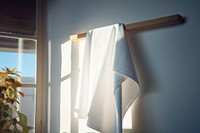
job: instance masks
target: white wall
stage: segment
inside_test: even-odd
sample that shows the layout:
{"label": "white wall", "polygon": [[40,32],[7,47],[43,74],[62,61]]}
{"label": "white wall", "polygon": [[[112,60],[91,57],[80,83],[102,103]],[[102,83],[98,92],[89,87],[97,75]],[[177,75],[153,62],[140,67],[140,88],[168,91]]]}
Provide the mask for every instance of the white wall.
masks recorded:
{"label": "white wall", "polygon": [[134,52],[134,58],[138,72],[141,85],[141,95],[137,98],[137,103],[133,111],[134,115],[134,130],[138,133],[200,133],[200,128],[199,124],[200,118],[200,107],[198,101],[200,101],[199,77],[200,73],[200,47],[199,43],[200,27],[200,18],[199,14],[200,10],[199,6],[200,2],[197,0],[190,1],[186,0],[170,0],[166,1],[162,0],[147,1],[143,0],[84,0],[48,0],[48,22],[48,38],[50,48],[49,53],[49,70],[51,74],[48,84],[51,89],[51,105],[50,107],[51,117],[50,127],[51,133],[58,133],[60,125],[59,120],[60,107],[59,106],[60,83],[62,79],[60,78],[61,72],[61,44],[69,40],[69,36],[76,33],[85,32],[93,28],[104,26],[120,22],[126,24],[135,22],[179,13],[187,18],[187,20],[185,24],[152,30],[133,34],[129,34],[129,40]]}

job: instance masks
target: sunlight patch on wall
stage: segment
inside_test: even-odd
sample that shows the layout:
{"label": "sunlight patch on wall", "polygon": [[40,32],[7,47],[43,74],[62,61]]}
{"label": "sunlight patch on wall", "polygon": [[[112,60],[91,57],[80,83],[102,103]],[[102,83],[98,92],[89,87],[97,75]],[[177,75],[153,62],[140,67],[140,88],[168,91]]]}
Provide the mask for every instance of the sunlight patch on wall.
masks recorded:
{"label": "sunlight patch on wall", "polygon": [[48,84],[47,89],[48,87],[47,92],[48,95],[46,96],[48,97],[47,104],[47,109],[48,107],[47,114],[47,132],[50,132],[51,116],[51,84],[50,86],[51,78],[51,42],[49,39],[48,44]]}
{"label": "sunlight patch on wall", "polygon": [[66,76],[71,73],[71,41],[68,41],[64,43],[61,45],[61,54],[62,52],[61,61],[61,78],[65,77]]}
{"label": "sunlight patch on wall", "polygon": [[60,98],[60,132],[70,132],[71,122],[71,117],[70,117],[71,112],[70,107],[71,109],[71,78],[69,78],[61,82]]}
{"label": "sunlight patch on wall", "polygon": [[48,83],[52,82],[51,81],[51,41],[48,41]]}
{"label": "sunlight patch on wall", "polygon": [[61,133],[66,132],[70,132],[71,128],[71,74],[71,41],[67,41],[67,42],[62,44],[61,47],[61,76],[60,93],[60,131]]}

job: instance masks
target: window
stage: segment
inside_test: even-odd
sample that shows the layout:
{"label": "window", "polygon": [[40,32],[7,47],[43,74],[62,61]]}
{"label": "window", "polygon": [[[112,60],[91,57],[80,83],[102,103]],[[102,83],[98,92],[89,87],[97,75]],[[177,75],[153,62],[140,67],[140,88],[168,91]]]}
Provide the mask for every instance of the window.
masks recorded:
{"label": "window", "polygon": [[[19,110],[27,116],[28,120],[28,125],[33,127],[35,128],[36,105],[36,86],[37,80],[36,75],[37,67],[37,49],[36,51],[37,44],[36,40],[31,39],[27,39],[11,37],[0,36],[0,66],[3,67],[16,68],[20,73],[21,77],[21,81],[23,85],[20,89],[25,95],[25,97],[19,99],[21,104],[17,105]],[[32,133],[36,132],[34,131],[36,130],[31,130]]]}
{"label": "window", "polygon": [[46,129],[46,50],[45,52],[46,44],[46,0],[37,0],[19,1],[15,0],[11,1],[3,0],[0,6],[1,7],[0,32],[0,67],[4,67],[5,66],[10,67],[14,67],[21,72],[22,76],[22,81],[23,85],[20,89],[25,93],[25,97],[21,99],[21,103],[19,108],[28,116],[28,124],[35,128],[32,132],[40,133],[44,133]]}

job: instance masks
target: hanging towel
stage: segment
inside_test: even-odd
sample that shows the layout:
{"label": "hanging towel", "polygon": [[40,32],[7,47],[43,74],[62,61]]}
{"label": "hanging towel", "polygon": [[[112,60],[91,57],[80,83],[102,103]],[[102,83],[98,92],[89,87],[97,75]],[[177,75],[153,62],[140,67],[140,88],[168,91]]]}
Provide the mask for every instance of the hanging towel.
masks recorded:
{"label": "hanging towel", "polygon": [[103,133],[122,133],[122,119],[124,115],[138,94],[139,92],[139,86],[137,82],[136,74],[131,56],[127,42],[124,32],[124,24],[116,24],[109,26],[95,29],[91,30],[87,33],[86,40],[84,58],[83,64],[80,73],[79,81],[76,100],[75,113],[75,117],[82,119],[87,119],[87,125],[92,128]]}

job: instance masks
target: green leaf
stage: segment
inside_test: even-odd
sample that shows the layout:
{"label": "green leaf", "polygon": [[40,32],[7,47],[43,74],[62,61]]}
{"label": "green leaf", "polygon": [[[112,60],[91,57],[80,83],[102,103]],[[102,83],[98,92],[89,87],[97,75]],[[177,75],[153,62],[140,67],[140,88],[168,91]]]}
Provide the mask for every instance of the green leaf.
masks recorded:
{"label": "green leaf", "polygon": [[23,133],[28,133],[31,129],[32,131],[33,127],[27,126],[25,127],[23,127]]}
{"label": "green leaf", "polygon": [[15,125],[17,124],[17,119],[15,118],[12,119],[12,124]]}
{"label": "green leaf", "polygon": [[5,67],[6,71],[9,72],[11,70],[7,67]]}
{"label": "green leaf", "polygon": [[18,129],[15,133],[24,133]]}
{"label": "green leaf", "polygon": [[13,116],[12,112],[12,108],[10,108],[7,110],[5,111],[9,114],[9,118],[12,118],[12,114]]}
{"label": "green leaf", "polygon": [[19,120],[18,124],[22,126],[23,127],[27,125],[27,117],[23,114],[19,112],[18,111]]}
{"label": "green leaf", "polygon": [[23,97],[24,97],[24,93],[20,91],[18,91],[19,94]]}
{"label": "green leaf", "polygon": [[11,107],[8,105],[4,105],[4,109],[7,110]]}
{"label": "green leaf", "polygon": [[1,120],[0,123],[0,127],[3,128],[6,123],[6,120]]}
{"label": "green leaf", "polygon": [[0,129],[0,133],[12,133],[12,131],[8,129]]}
{"label": "green leaf", "polygon": [[9,116],[10,115],[6,112],[3,112],[3,115],[5,118]]}
{"label": "green leaf", "polygon": [[32,128],[33,130],[33,127],[27,126],[27,117],[23,114],[19,112],[18,111],[19,121],[17,122],[23,129],[23,131],[22,129],[23,133],[28,133]]}
{"label": "green leaf", "polygon": [[15,79],[14,81],[14,77],[13,79],[10,75],[9,77],[10,78],[5,81],[9,81],[13,83],[14,83]]}
{"label": "green leaf", "polygon": [[6,87],[2,86],[0,86],[0,92],[2,95],[2,92],[6,90]]}
{"label": "green leaf", "polygon": [[0,96],[0,98],[4,98],[3,99],[5,98],[4,93],[1,93]]}
{"label": "green leaf", "polygon": [[4,71],[6,71],[6,69],[2,67],[0,68]]}

